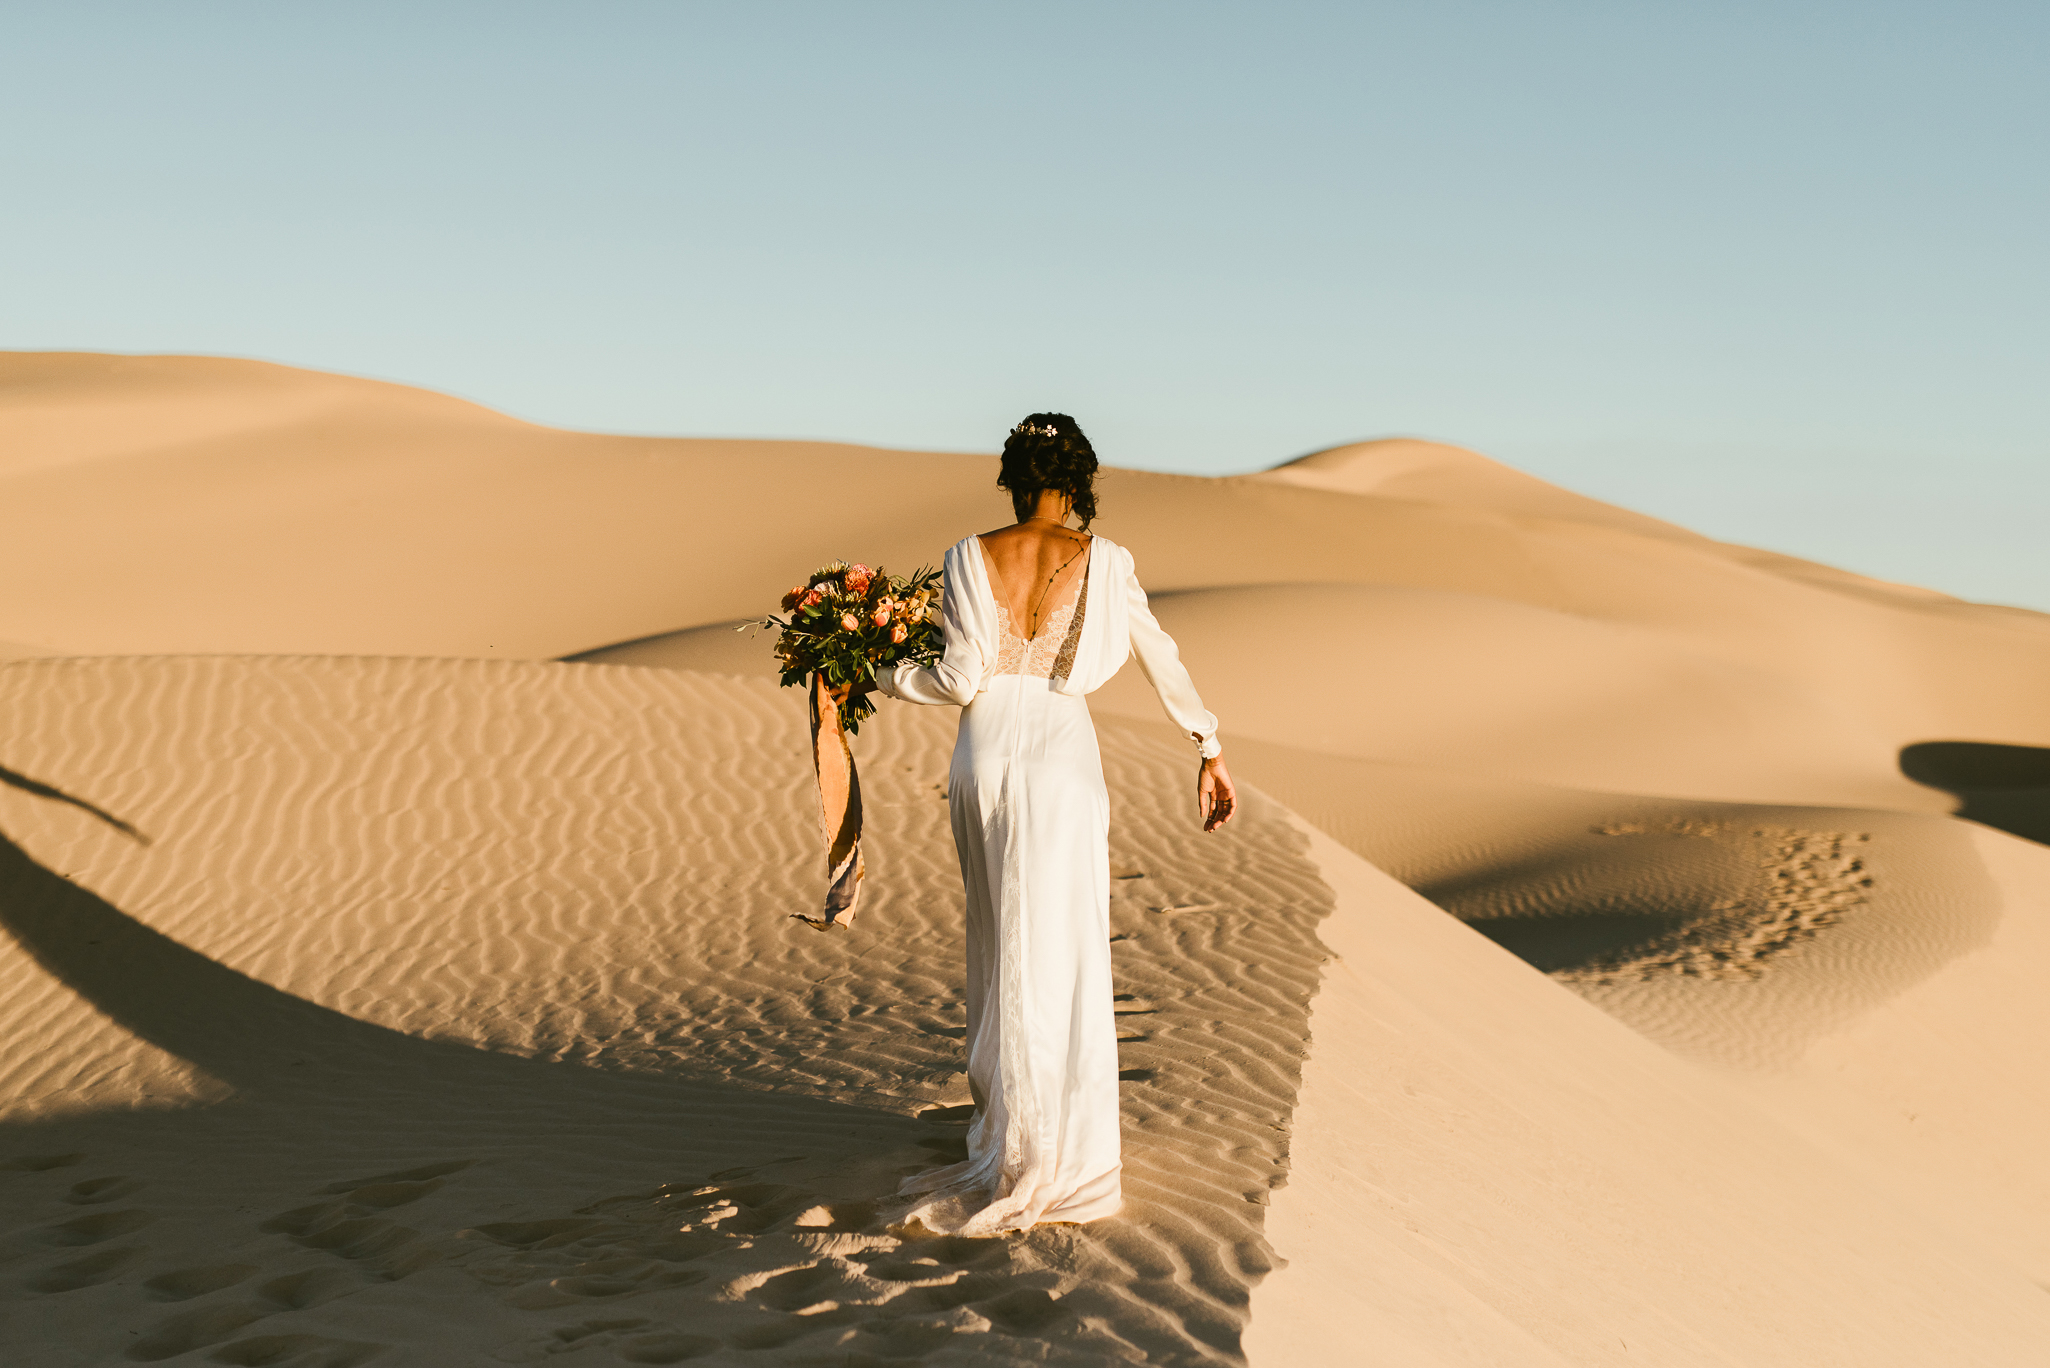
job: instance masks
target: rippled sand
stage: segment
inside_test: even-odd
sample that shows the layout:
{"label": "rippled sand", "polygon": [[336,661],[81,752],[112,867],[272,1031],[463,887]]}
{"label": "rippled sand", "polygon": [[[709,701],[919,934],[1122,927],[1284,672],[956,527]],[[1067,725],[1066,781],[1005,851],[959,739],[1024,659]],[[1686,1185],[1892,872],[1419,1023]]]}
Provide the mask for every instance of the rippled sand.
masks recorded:
{"label": "rippled sand", "polygon": [[15,355],[0,367],[0,1003],[0,1360],[10,1364],[987,1363],[2035,1365],[2050,1337],[2050,1082],[2039,1056],[2050,1029],[2050,621],[1715,543],[1425,442],[1365,443],[1236,480],[1108,473],[1103,528],[1133,549],[1254,793],[1226,836],[1202,838],[1189,815],[1189,760],[1133,672],[1094,698],[1110,787],[1129,1209],[1116,1220],[992,1240],[905,1239],[884,1199],[904,1173],[958,1155],[964,1130],[957,876],[943,814],[951,715],[888,705],[857,742],[869,812],[869,885],[856,931],[824,936],[789,919],[820,883],[800,698],[772,686],[763,643],[731,630],[812,564],[847,554],[906,570],[1005,514],[989,458],[788,444],[617,438],[543,430],[423,391],[227,360]]}

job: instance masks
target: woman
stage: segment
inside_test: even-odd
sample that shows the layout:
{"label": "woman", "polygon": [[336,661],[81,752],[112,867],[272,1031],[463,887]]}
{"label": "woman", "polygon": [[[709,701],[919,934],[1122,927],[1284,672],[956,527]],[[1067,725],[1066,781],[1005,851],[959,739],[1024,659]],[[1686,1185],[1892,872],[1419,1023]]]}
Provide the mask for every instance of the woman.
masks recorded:
{"label": "woman", "polygon": [[981,1234],[1049,1221],[1083,1222],[1111,1215],[1121,1206],[1118,1080],[1108,929],[1108,800],[1085,697],[1135,654],[1170,715],[1198,747],[1197,812],[1207,832],[1231,820],[1235,791],[1220,756],[1216,720],[1202,705],[1172,641],[1151,615],[1127,551],[1087,531],[1095,513],[1096,455],[1073,418],[1038,412],[1014,429],[1005,445],[998,485],[1010,493],[1018,523],[958,542],[945,556],[944,657],[929,668],[902,664],[875,685],[893,699],[963,707],[947,792],[966,894],[968,1074],[976,1107],[966,1162],[910,1179],[904,1192],[929,1195],[914,1214],[933,1227]]}

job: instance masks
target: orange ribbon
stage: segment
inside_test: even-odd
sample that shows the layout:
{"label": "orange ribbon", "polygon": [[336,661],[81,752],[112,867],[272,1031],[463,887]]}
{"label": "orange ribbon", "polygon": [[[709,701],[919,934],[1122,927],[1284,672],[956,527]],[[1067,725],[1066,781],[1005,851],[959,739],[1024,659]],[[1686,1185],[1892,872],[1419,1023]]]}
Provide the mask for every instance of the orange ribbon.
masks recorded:
{"label": "orange ribbon", "polygon": [[860,848],[862,809],[858,775],[845,732],[840,707],[827,690],[821,674],[813,673],[810,692],[810,720],[813,758],[820,799],[821,829],[825,847],[829,881],[821,912],[815,916],[800,912],[792,915],[819,929],[850,925],[856,915],[860,884],[864,871]]}

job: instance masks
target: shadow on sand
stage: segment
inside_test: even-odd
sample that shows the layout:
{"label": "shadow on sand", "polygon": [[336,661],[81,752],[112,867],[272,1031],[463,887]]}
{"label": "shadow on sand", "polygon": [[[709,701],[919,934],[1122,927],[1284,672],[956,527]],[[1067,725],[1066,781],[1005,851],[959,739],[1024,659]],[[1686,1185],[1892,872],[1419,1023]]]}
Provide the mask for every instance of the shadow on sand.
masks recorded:
{"label": "shadow on sand", "polygon": [[[0,834],[0,928],[56,980],[130,1034],[215,1079],[211,1101],[174,1086],[175,1095],[0,1125],[0,1314],[21,1344],[60,1345],[83,1361],[287,1363],[353,1368],[398,1351],[403,1362],[676,1362],[722,1353],[776,1363],[898,1363],[928,1356],[1084,1368],[1115,1362],[1190,1365],[1236,1361],[1244,1281],[1209,1268],[1263,1257],[1186,1221],[1040,1227],[1015,1237],[929,1237],[888,1227],[887,1201],[904,1174],[960,1154],[960,1116],[913,1118],[776,1090],[774,1077],[734,1081],[621,1070],[520,1057],[377,1026],[272,987],[179,943],[48,868]],[[146,1081],[164,1073],[104,1030],[91,1047],[51,1067]],[[115,815],[11,772],[6,785],[78,808],[133,834]]]}
{"label": "shadow on sand", "polygon": [[98,819],[117,831],[146,846],[151,843],[149,837],[127,822],[84,800],[64,792],[50,785],[0,766],[0,784],[81,810]]}
{"label": "shadow on sand", "polygon": [[[652,1188],[724,1180],[738,1212],[757,1230],[830,1198],[797,1176],[766,1185],[751,1173],[850,1161],[887,1183],[956,1128],[823,1100],[709,1081],[535,1060],[414,1036],[353,1018],[246,976],[160,933],[43,865],[0,834],[0,927],[47,972],[129,1033],[211,1075],[219,1101],[177,1098],[0,1123],[0,1196],[5,1196],[0,1313],[32,1343],[69,1345],[99,1361],[156,1361],[227,1341],[258,1321],[320,1298],[359,1294],[453,1259],[481,1279],[470,1292],[449,1295],[428,1345],[402,1331],[422,1353],[539,1336],[536,1357],[567,1333],[548,1312],[631,1298],[642,1313],[605,1332],[647,1362],[669,1362],[698,1342],[679,1328],[747,1313],[738,1333],[781,1343],[817,1328],[776,1305],[725,1305],[719,1277],[697,1264],[708,1252],[748,1261],[746,1239],[709,1239],[683,1249]],[[268,1363],[301,1339],[343,1365],[379,1353],[379,1345],[272,1333],[223,1346],[219,1362]],[[10,772],[7,785],[83,809],[127,832],[119,818]],[[250,1283],[180,1310],[156,1305],[244,1278]],[[353,1319],[375,1336],[387,1321],[371,1299]],[[112,1057],[81,1061],[100,1073],[134,1066]],[[268,1265],[219,1263],[225,1251]],[[578,1277],[595,1259],[605,1278]]]}
{"label": "shadow on sand", "polygon": [[605,1073],[585,1066],[524,1059],[456,1043],[423,1039],[350,1017],[241,974],[142,924],[88,890],[43,867],[11,840],[0,834],[0,925],[48,972],[130,1033],[187,1061],[248,1099],[275,1098],[316,1091],[331,1105],[337,1089],[359,1094],[364,1107],[385,1107],[405,1098],[407,1110],[462,1108],[464,1095],[478,1090],[497,1099],[521,1096],[544,1097],[588,1108],[582,1128],[588,1135],[612,1094],[628,1089],[642,1105],[653,1088],[672,1096],[682,1126],[695,1106],[736,1101],[823,1118],[874,1120],[884,1115],[810,1098],[783,1096],[676,1078]]}
{"label": "shadow on sand", "polygon": [[1902,774],[1919,784],[1949,792],[1960,800],[1953,814],[2040,843],[2050,844],[2050,748],[2020,745],[1964,741],[1928,741],[1903,747],[1898,758]]}
{"label": "shadow on sand", "polygon": [[[1013,1238],[897,1238],[880,1207],[904,1174],[959,1155],[961,1117],[913,1118],[730,1081],[621,1071],[520,1057],[377,1026],[272,987],[177,942],[46,867],[0,834],[0,928],[54,978],[132,1035],[212,1076],[217,1101],[178,1097],[0,1124],[0,1317],[21,1344],[62,1345],[81,1362],[157,1362],[206,1352],[209,1362],[358,1366],[397,1350],[406,1362],[677,1362],[723,1352],[763,1362],[903,1363],[941,1352],[1064,1368],[1119,1362],[1204,1365],[1235,1356],[1239,1322],[1190,1290],[1174,1293],[1166,1317],[1118,1288],[1161,1233],[1116,1222],[1096,1237],[1050,1225]],[[8,773],[7,785],[82,809],[127,832],[120,819],[38,782]],[[106,1075],[150,1064],[106,1053],[57,1063]],[[1176,1257],[1212,1252],[1200,1231]]]}

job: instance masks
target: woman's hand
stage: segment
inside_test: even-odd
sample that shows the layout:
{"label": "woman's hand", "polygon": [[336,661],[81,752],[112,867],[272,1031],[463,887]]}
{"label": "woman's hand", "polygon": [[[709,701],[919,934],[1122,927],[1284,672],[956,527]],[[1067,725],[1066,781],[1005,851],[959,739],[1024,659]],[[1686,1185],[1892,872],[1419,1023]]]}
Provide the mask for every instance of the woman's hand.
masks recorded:
{"label": "woman's hand", "polygon": [[1235,788],[1221,756],[1201,761],[1197,781],[1198,814],[1206,833],[1214,831],[1225,825],[1235,813]]}
{"label": "woman's hand", "polygon": [[825,683],[825,690],[835,703],[836,707],[843,708],[851,697],[857,697],[875,690],[877,686],[874,680],[864,680],[851,685],[834,685],[829,682]]}

